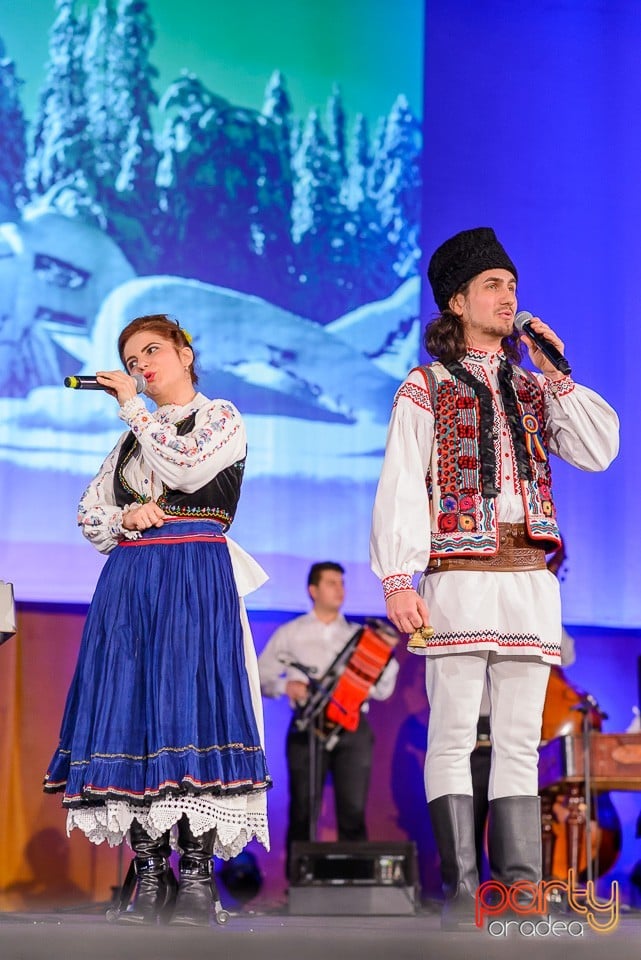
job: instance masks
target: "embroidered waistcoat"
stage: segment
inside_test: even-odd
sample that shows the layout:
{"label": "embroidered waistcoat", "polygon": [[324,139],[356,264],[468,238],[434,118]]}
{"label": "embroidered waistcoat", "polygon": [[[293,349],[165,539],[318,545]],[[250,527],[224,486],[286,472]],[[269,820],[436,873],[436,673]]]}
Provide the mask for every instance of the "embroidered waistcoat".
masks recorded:
{"label": "embroidered waistcoat", "polygon": [[[225,530],[229,528],[234,518],[240,494],[245,462],[244,458],[223,470],[200,488],[192,493],[171,489],[163,483],[161,495],[157,498],[157,503],[169,516],[196,519],[213,519],[222,524]],[[150,498],[131,488],[124,477],[124,469],[131,457],[136,456],[140,445],[134,434],[130,432],[125,438],[121,447],[114,475],[114,494],[117,506],[122,507],[133,502],[145,503]],[[193,413],[175,425],[177,434],[183,436],[192,431],[195,423],[195,414]]]}
{"label": "embroidered waistcoat", "polygon": [[[421,368],[428,386],[435,418],[434,440],[426,482],[431,514],[431,556],[440,557],[456,555],[495,554],[498,549],[498,528],[496,514],[496,495],[501,489],[500,424],[496,407],[492,403],[493,421],[491,432],[482,438],[480,401],[473,387],[454,376],[439,361]],[[520,367],[512,366],[511,387],[517,399],[510,427],[522,454],[519,467],[521,495],[523,500],[526,526],[531,539],[546,542],[546,548],[553,549],[561,543],[551,489],[551,475],[544,431],[544,412],[542,391],[535,377]]]}

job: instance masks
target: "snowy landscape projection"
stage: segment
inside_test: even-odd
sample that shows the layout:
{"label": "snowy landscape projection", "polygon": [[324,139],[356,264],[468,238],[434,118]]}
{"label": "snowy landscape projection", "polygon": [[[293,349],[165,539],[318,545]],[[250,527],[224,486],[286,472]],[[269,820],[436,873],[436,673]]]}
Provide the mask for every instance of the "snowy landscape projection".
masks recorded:
{"label": "snowy landscape projection", "polygon": [[123,429],[113,400],[100,392],[78,395],[62,387],[64,376],[120,366],[115,347],[118,332],[133,316],[164,311],[177,318],[193,335],[204,394],[230,398],[246,417],[249,436],[247,471],[233,536],[262,562],[272,579],[250,602],[254,607],[296,609],[302,604],[307,565],[329,557],[349,566],[350,610],[374,613],[381,605],[377,584],[368,569],[367,548],[370,515],[391,404],[397,385],[418,357],[421,125],[405,91],[391,89],[377,125],[344,105],[339,75],[329,87],[325,104],[300,116],[288,93],[288,78],[275,65],[258,110],[211,91],[188,66],[161,92],[154,61],[153,4],[140,0],[100,0],[89,9],[70,0],[52,0],[48,59],[35,116],[28,120],[21,99],[20,64],[0,39],[0,112],[4,149],[0,156],[0,489],[6,506],[0,576],[15,581],[18,599],[83,602],[90,597],[101,560],[83,541],[74,521],[78,497]]}

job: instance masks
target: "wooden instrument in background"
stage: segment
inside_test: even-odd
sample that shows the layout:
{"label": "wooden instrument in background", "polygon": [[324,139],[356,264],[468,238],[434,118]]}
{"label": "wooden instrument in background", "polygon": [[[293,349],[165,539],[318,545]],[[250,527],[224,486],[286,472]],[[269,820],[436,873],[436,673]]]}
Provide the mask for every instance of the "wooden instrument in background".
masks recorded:
{"label": "wooden instrument in background", "polygon": [[[613,866],[621,850],[621,825],[608,791],[612,789],[641,789],[641,777],[637,786],[630,786],[641,773],[641,753],[638,766],[624,770],[627,775],[622,781],[615,781],[615,760],[608,757],[608,750],[614,750],[622,735],[602,734],[602,714],[587,695],[571,684],[560,667],[552,667],[544,706],[539,768],[539,788],[542,796],[543,878],[566,880],[570,866],[576,870],[581,882],[585,881],[588,860],[585,833],[585,796],[583,778],[583,717],[586,710],[591,731],[591,785],[598,790],[591,820],[592,871],[594,877],[604,874]],[[627,786],[616,786],[616,782],[626,782]],[[641,749],[641,735],[635,735],[638,740]]]}

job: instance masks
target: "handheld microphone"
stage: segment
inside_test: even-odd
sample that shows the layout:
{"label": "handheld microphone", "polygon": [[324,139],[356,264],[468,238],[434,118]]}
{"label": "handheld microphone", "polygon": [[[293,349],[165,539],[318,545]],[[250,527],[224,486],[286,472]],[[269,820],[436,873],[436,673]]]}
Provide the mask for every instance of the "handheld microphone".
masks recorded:
{"label": "handheld microphone", "polygon": [[[64,379],[64,386],[70,388],[77,390],[100,390],[107,391],[109,388],[98,382],[96,376],[69,376]],[[136,389],[137,393],[142,393],[145,389],[147,384],[143,375],[139,373],[135,373],[131,375],[136,383]]]}
{"label": "handheld microphone", "polygon": [[519,311],[515,316],[514,324],[519,333],[523,333],[529,337],[536,345],[557,370],[567,375],[571,373],[571,368],[567,360],[554,345],[541,334],[532,329],[530,321],[533,319],[533,315],[527,311]]}

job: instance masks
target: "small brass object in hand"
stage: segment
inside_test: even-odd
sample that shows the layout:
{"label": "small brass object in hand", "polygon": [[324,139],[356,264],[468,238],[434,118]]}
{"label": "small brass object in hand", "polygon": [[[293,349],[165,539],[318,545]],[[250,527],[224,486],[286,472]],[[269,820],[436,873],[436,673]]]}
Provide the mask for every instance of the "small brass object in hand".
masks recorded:
{"label": "small brass object in hand", "polygon": [[421,649],[425,649],[428,645],[426,641],[434,635],[434,627],[427,625],[423,625],[411,634],[407,644],[407,649],[411,651]]}

